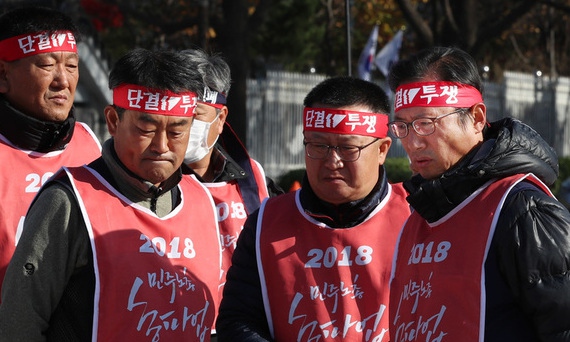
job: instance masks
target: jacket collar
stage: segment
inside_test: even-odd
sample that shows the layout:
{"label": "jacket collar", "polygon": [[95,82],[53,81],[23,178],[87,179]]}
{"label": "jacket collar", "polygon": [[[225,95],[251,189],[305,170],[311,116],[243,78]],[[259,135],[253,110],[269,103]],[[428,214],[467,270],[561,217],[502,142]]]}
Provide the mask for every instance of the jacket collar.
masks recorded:
{"label": "jacket collar", "polygon": [[169,178],[160,184],[158,187],[147,181],[139,177],[125,167],[118,157],[113,146],[113,137],[104,142],[102,150],[102,157],[111,173],[115,184],[120,192],[132,201],[136,203],[145,201],[159,197],[176,187],[182,176],[180,168]]}
{"label": "jacket collar", "polygon": [[435,222],[447,214],[486,182],[495,178],[502,178],[516,174],[525,173],[532,173],[548,185],[552,184],[556,180],[558,172],[558,165],[556,153],[533,129],[518,120],[507,118],[491,123],[484,135],[484,142],[476,147],[463,158],[452,168],[436,179],[427,180],[418,175],[404,182],[404,187],[410,194],[407,199],[413,209],[429,222]]}
{"label": "jacket collar", "polygon": [[373,189],[365,198],[358,200],[336,205],[321,200],[313,191],[305,174],[300,192],[300,200],[306,214],[325,224],[333,228],[344,228],[353,227],[362,222],[367,218],[369,214],[373,211],[386,195],[388,191],[388,183],[385,174],[385,169],[381,167],[382,169],[378,181]]}
{"label": "jacket collar", "polygon": [[72,137],[75,125],[74,108],[70,111],[68,118],[62,122],[51,122],[39,120],[29,116],[19,111],[13,107],[2,97],[0,97],[0,112],[3,116],[3,122],[0,126],[0,133],[5,137],[15,146],[21,149],[45,153],[64,149]]}

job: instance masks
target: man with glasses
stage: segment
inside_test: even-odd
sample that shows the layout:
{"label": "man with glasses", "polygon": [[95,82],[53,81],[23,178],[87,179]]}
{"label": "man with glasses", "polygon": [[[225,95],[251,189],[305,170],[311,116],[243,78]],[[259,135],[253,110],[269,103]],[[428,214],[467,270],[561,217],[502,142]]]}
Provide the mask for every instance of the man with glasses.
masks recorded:
{"label": "man with glasses", "polygon": [[390,88],[395,92],[395,116],[389,127],[392,134],[401,141],[417,174],[404,183],[413,212],[402,230],[395,256],[390,292],[390,341],[426,340],[437,341],[570,341],[570,212],[552,196],[548,188],[557,179],[558,165],[556,153],[533,129],[517,120],[508,118],[490,123],[486,121],[486,108],[482,96],[482,81],[473,58],[459,48],[434,47],[393,65],[389,77]]}
{"label": "man with glasses", "polygon": [[391,143],[387,127],[389,103],[385,93],[376,84],[349,77],[338,77],[325,80],[312,89],[304,100],[304,137],[306,173],[300,190],[266,200],[247,220],[239,239],[228,274],[217,324],[218,341],[266,341],[270,340],[293,341],[388,341],[388,284],[396,240],[403,223],[410,213],[401,184],[393,185],[388,183],[383,165]]}

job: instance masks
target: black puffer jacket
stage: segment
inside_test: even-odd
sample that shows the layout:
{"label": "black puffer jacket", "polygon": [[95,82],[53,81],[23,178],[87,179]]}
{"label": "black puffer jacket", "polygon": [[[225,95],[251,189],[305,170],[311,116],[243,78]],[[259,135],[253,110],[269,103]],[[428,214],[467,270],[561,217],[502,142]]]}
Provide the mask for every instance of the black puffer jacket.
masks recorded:
{"label": "black puffer jacket", "polygon": [[[570,212],[560,203],[529,183],[522,182],[513,189],[507,198],[499,217],[495,233],[485,265],[486,289],[486,308],[485,341],[570,341]],[[555,182],[558,172],[558,163],[556,153],[534,130],[517,120],[504,119],[491,124],[485,133],[485,142],[468,155],[454,168],[435,180],[425,180],[417,176],[404,184],[410,195],[407,199],[414,209],[429,222],[437,221],[454,208],[488,180],[523,173],[532,173],[549,186]]]}

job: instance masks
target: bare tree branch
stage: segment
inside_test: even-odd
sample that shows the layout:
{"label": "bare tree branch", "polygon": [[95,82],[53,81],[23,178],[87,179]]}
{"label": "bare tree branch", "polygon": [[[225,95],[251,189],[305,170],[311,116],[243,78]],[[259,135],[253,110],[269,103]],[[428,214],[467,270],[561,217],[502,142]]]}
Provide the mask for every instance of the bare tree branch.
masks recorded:
{"label": "bare tree branch", "polygon": [[456,34],[459,34],[460,30],[456,22],[452,9],[450,5],[449,0],[444,0],[443,3],[444,11],[446,19],[453,30]]}
{"label": "bare tree branch", "polygon": [[424,47],[433,46],[434,42],[434,34],[428,24],[424,20],[420,14],[413,5],[410,0],[395,0],[402,12],[407,22],[409,23],[413,30],[418,36],[420,45]]}
{"label": "bare tree branch", "polygon": [[513,26],[513,24],[532,9],[538,2],[534,0],[521,0],[511,9],[509,13],[504,16],[496,18],[493,24],[488,25],[481,30],[480,31],[476,43],[468,51],[476,55],[485,44],[499,36],[505,31]]}

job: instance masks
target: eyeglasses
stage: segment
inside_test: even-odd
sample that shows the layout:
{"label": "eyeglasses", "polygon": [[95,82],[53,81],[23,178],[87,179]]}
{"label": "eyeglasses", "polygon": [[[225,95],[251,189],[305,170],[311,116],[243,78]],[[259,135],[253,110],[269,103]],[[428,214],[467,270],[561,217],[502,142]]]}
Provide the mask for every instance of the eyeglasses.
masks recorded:
{"label": "eyeglasses", "polygon": [[409,128],[411,126],[418,136],[427,136],[433,134],[435,131],[435,125],[436,121],[451,115],[460,113],[466,111],[463,107],[452,112],[432,118],[420,118],[416,119],[409,123],[402,121],[393,121],[388,123],[388,126],[391,132],[396,138],[401,139],[407,137],[410,131]]}
{"label": "eyeglasses", "polygon": [[337,146],[317,143],[307,142],[304,141],[303,143],[305,147],[307,156],[313,159],[325,159],[329,156],[331,149],[334,149],[342,161],[351,162],[358,160],[360,156],[362,150],[367,147],[379,140],[379,138],[377,138],[369,143],[365,145],[359,146],[349,145],[345,145]]}

